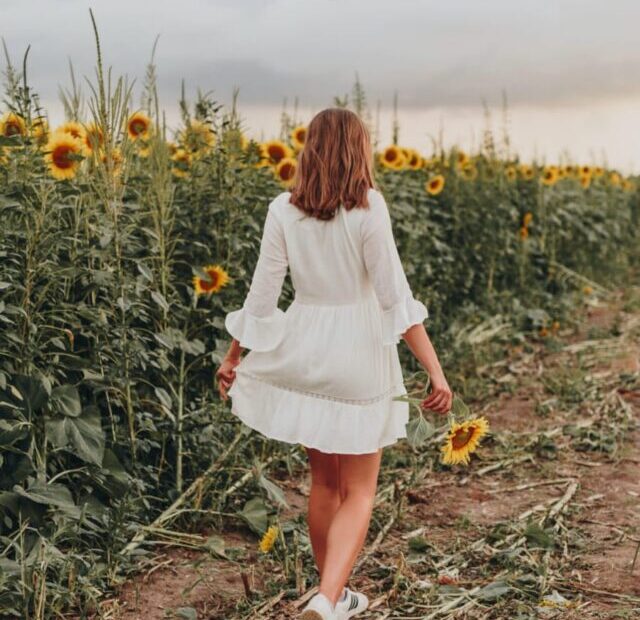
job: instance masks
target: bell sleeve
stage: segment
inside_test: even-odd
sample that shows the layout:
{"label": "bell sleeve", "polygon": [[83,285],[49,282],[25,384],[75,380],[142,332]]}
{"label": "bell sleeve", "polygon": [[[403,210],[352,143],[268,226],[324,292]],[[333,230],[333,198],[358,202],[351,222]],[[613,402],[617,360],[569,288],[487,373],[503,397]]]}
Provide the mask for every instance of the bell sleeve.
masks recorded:
{"label": "bell sleeve", "polygon": [[252,278],[250,289],[241,308],[227,313],[225,320],[225,327],[228,333],[239,342],[241,347],[257,351],[268,351],[278,346],[285,334],[285,313],[277,307],[288,265],[288,260],[282,224],[274,210],[275,200],[269,206],[265,221],[258,259]]}
{"label": "bell sleeve", "polygon": [[383,196],[379,191],[371,192],[370,213],[365,213],[361,225],[363,255],[366,268],[382,310],[383,324],[383,345],[397,344],[401,337],[412,325],[422,323],[429,315],[428,310],[422,302],[414,298],[403,267],[394,238],[389,211]]}

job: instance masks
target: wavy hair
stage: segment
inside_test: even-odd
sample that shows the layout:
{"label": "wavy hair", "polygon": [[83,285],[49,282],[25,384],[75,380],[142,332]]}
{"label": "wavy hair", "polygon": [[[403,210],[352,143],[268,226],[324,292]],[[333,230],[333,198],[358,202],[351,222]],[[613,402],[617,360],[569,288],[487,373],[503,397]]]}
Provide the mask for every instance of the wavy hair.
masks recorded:
{"label": "wavy hair", "polygon": [[333,218],[341,204],[348,210],[358,207],[368,208],[367,192],[371,188],[378,189],[374,179],[373,153],[368,129],[360,117],[355,113],[344,108],[332,107],[323,110],[315,115],[308,126],[304,145],[299,157],[298,164],[292,184],[290,202],[307,214],[323,220],[328,220]]}

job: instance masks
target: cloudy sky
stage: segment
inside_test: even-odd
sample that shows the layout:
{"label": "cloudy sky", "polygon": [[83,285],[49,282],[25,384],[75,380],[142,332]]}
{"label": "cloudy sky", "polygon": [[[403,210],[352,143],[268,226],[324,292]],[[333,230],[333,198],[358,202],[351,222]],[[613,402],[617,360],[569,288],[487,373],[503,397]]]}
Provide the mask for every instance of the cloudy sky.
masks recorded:
{"label": "cloudy sky", "polygon": [[278,132],[280,114],[286,98],[289,113],[297,96],[301,121],[334,102],[332,97],[349,92],[357,71],[373,108],[380,102],[380,141],[390,139],[392,97],[398,92],[401,143],[429,152],[432,138],[442,133],[447,144],[457,142],[469,149],[480,141],[485,122],[482,101],[489,105],[494,130],[502,131],[501,98],[504,90],[509,100],[508,128],[514,147],[526,157],[559,158],[564,153],[589,162],[606,158],[613,165],[640,172],[640,71],[640,46],[637,42],[640,4],[637,0],[482,0],[455,0],[448,2],[425,0],[191,0],[93,0],[0,0],[0,32],[16,64],[30,43],[30,80],[56,121],[63,115],[57,96],[58,84],[68,85],[67,59],[71,58],[78,75],[92,76],[95,55],[88,9],[92,6],[100,29],[105,60],[117,74],[125,74],[141,82],[156,34],[160,36],[156,57],[162,101],[170,120],[178,119],[176,104],[182,78],[191,97],[198,87],[228,104],[234,85],[240,88],[239,103],[249,134],[269,138]]}

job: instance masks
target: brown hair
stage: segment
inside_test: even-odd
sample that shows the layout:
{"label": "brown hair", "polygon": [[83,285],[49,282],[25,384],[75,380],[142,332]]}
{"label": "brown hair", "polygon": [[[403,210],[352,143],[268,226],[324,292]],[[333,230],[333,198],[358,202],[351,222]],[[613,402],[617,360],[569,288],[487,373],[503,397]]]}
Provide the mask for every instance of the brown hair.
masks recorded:
{"label": "brown hair", "polygon": [[347,210],[356,207],[368,208],[367,193],[370,188],[377,189],[373,173],[373,154],[368,128],[357,114],[344,108],[331,107],[323,110],[314,116],[307,129],[304,146],[300,154],[291,190],[290,202],[307,214],[325,220],[332,219],[341,203]]}

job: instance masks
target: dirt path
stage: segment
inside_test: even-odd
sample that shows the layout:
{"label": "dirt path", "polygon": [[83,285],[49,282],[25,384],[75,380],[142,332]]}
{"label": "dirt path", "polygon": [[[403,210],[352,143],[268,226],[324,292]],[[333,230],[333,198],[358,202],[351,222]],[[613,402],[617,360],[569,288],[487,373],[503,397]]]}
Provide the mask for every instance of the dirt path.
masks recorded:
{"label": "dirt path", "polygon": [[[511,347],[504,359],[480,367],[478,380],[489,386],[481,402],[471,403],[474,411],[488,416],[493,431],[469,467],[452,470],[429,460],[421,478],[405,485],[410,449],[390,450],[381,479],[382,495],[375,510],[365,559],[352,578],[351,586],[366,592],[373,604],[363,618],[460,618],[479,619],[528,618],[640,618],[640,556],[630,572],[640,539],[640,292],[636,289],[586,309],[576,329],[561,330],[557,336]],[[110,618],[154,620],[164,618],[292,618],[303,603],[295,589],[283,590],[284,562],[257,552],[257,536],[231,523],[223,535],[231,562],[197,550],[166,546],[103,608]],[[291,522],[302,528],[308,485],[307,473],[292,477],[285,472],[273,471],[268,475],[284,489],[290,508],[280,515],[280,523]],[[300,592],[316,582],[313,574],[297,568]],[[245,585],[253,594],[245,598]]]}

